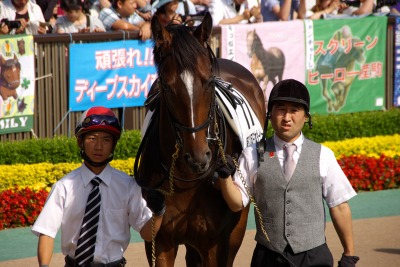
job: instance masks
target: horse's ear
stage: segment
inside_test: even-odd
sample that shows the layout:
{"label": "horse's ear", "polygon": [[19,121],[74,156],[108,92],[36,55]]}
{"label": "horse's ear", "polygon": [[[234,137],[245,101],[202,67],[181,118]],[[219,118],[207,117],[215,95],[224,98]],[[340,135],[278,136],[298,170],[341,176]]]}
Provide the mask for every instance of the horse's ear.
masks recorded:
{"label": "horse's ear", "polygon": [[17,55],[14,53],[14,60],[17,60],[18,61]]}
{"label": "horse's ear", "polygon": [[194,36],[198,39],[200,43],[206,47],[206,43],[207,43],[211,35],[213,27],[213,24],[211,14],[208,12],[205,13],[202,23],[198,26],[194,32]]}
{"label": "horse's ear", "polygon": [[152,18],[151,23],[151,27],[153,38],[154,39],[156,48],[160,47],[161,45],[168,46],[171,42],[171,36],[169,33],[162,25],[159,21],[157,16],[155,14]]}

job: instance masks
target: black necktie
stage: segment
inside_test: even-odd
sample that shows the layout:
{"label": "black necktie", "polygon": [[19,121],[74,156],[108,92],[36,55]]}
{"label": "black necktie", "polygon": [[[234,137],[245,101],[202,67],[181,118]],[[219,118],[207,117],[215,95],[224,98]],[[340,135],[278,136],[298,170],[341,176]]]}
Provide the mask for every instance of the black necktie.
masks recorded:
{"label": "black necktie", "polygon": [[83,220],[79,238],[75,255],[75,261],[80,265],[92,262],[94,257],[95,245],[100,212],[101,197],[99,187],[100,183],[102,182],[100,178],[96,177],[90,181],[93,185],[93,187],[88,198],[85,210],[85,214]]}

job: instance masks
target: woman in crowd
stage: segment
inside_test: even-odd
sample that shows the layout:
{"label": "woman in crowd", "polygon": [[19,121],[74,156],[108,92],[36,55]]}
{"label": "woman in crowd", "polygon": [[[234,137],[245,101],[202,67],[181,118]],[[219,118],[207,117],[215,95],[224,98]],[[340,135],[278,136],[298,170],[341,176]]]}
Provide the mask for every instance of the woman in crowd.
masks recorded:
{"label": "woman in crowd", "polygon": [[62,0],[60,6],[63,11],[64,11],[65,15],[58,18],[53,33],[66,33],[99,32],[104,32],[105,29],[102,23],[97,16],[91,16],[89,11],[90,7],[89,1],[71,0]]}

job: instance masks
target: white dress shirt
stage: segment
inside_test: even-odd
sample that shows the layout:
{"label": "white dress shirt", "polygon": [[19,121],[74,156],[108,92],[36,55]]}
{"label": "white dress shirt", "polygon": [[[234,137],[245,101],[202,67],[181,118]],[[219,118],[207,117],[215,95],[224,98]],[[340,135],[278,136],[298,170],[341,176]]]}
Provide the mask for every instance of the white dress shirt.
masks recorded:
{"label": "white dress shirt", "polygon": [[61,249],[63,254],[74,258],[76,247],[78,240],[87,200],[92,187],[91,181],[94,177],[98,177],[103,181],[100,185],[101,199],[101,209],[94,256],[94,262],[108,263],[121,259],[130,241],[130,227],[139,232],[147,221],[151,219],[152,213],[147,207],[146,202],[142,197],[141,190],[133,178],[124,173],[113,168],[108,164],[101,174],[97,175],[93,174],[83,163],[81,167],[71,172],[54,184],[43,209],[32,228],[32,232],[37,235],[43,234],[54,238],[61,226]]}

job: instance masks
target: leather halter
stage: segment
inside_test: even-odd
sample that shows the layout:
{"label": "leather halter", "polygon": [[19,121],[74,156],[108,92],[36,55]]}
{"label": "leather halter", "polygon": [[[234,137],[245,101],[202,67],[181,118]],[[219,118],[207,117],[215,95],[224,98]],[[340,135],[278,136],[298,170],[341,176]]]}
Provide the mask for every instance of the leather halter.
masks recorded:
{"label": "leather halter", "polygon": [[[179,134],[179,130],[186,131],[184,132],[194,133],[202,130],[210,126],[211,122],[214,121],[215,117],[216,109],[216,104],[215,87],[213,88],[212,95],[212,99],[210,104],[209,113],[207,119],[201,124],[197,126],[191,127],[186,126],[179,122],[175,117],[172,112],[172,108],[166,96],[169,90],[163,83],[162,81],[162,77],[160,75],[159,80],[159,86],[161,91],[163,91],[164,99],[167,107],[168,113],[168,117],[171,121],[172,124],[175,131],[176,140],[178,140],[179,144],[182,145],[183,141]],[[211,80],[212,80],[214,85],[215,76],[212,76]]]}

